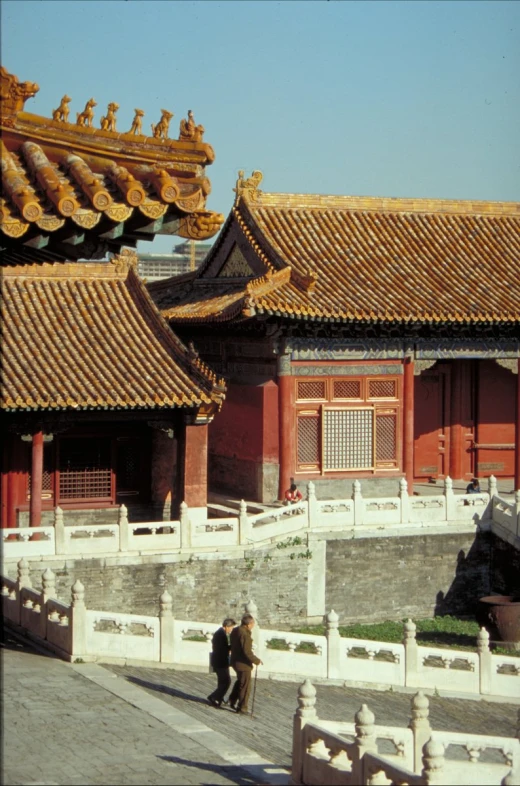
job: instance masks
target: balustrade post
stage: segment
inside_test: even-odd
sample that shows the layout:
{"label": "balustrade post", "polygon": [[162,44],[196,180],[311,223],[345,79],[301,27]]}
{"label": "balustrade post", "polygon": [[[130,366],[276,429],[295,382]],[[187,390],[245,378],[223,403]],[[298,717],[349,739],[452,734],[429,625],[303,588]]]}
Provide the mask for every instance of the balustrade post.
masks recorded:
{"label": "balustrade post", "polygon": [[174,630],[173,605],[173,599],[166,587],[160,598],[160,609],[159,613],[160,623],[160,662],[173,663],[175,653]]}
{"label": "balustrade post", "polygon": [[119,550],[126,553],[129,549],[129,531],[128,512],[127,508],[124,504],[120,504],[118,519],[119,531]]}
{"label": "balustrade post", "polygon": [[252,543],[252,527],[248,517],[246,501],[240,499],[239,514],[239,545],[246,545]]}
{"label": "balustrade post", "polygon": [[86,654],[88,649],[87,619],[86,615],[85,596],[85,587],[78,578],[72,587],[71,594],[70,623],[70,654],[72,659]]}
{"label": "balustrade post", "polygon": [[444,769],[445,761],[444,754],[445,750],[443,744],[431,738],[424,746],[423,751],[423,769],[421,773],[425,783],[429,786],[434,786],[444,783]]}
{"label": "balustrade post", "polygon": [[298,707],[293,718],[293,734],[291,778],[290,783],[296,786],[302,784],[303,766],[303,758],[305,754],[305,748],[303,742],[303,730],[306,724],[310,722],[315,722],[318,720],[315,707],[316,701],[316,690],[308,678],[299,687],[297,696],[298,702]]}
{"label": "balustrade post", "polygon": [[327,642],[327,678],[340,678],[341,672],[341,639],[339,631],[339,617],[333,609],[326,615],[326,629],[325,634]]}
{"label": "balustrade post", "polygon": [[479,688],[480,694],[492,694],[492,689],[491,683],[492,681],[492,656],[489,645],[489,632],[483,627],[481,627],[477,636],[477,648],[479,660]]}
{"label": "balustrade post", "polygon": [[416,639],[416,624],[409,618],[404,625],[404,637],[403,641],[404,649],[404,656],[405,682],[405,686],[412,687],[417,686],[418,676],[418,672],[419,658],[418,647]]}
{"label": "balustrade post", "polygon": [[447,475],[444,481],[444,493],[446,504],[446,520],[450,521],[455,519],[456,501],[455,496],[453,492],[453,483],[452,479]]}
{"label": "balustrade post", "polygon": [[188,506],[184,500],[180,505],[180,513],[179,517],[180,523],[180,545],[183,550],[191,547],[191,522],[190,522]]}
{"label": "balustrade post", "polygon": [[62,507],[56,506],[54,510],[54,542],[55,548],[54,550],[56,555],[64,555],[66,552],[66,547],[64,523],[64,513]]}
{"label": "balustrade post", "polygon": [[375,716],[364,703],[355,715],[355,752],[352,764],[352,783],[361,784],[366,782],[364,775],[364,757],[365,753],[378,753],[375,732]]}
{"label": "balustrade post", "polygon": [[40,620],[40,636],[45,640],[47,636],[47,625],[48,615],[47,604],[48,600],[57,597],[56,587],[55,583],[56,579],[55,575],[49,567],[42,573],[42,590],[41,597]]}
{"label": "balustrade post", "polygon": [[400,511],[400,520],[403,525],[409,522],[409,503],[408,486],[407,482],[405,478],[401,478],[399,485]]}
{"label": "balustrade post", "polygon": [[29,564],[27,560],[22,557],[17,564],[17,589],[20,591],[23,587],[32,588],[32,583],[30,578],[29,569]]}
{"label": "balustrade post", "polygon": [[318,519],[317,502],[316,498],[315,485],[312,481],[309,481],[307,485],[308,518],[308,527],[311,528],[315,526],[319,526],[320,523]]}
{"label": "balustrade post", "polygon": [[362,497],[361,488],[361,484],[359,480],[355,480],[352,487],[353,491],[352,495],[354,511],[354,525],[362,525],[364,522],[364,502]]}
{"label": "balustrade post", "polygon": [[409,727],[412,731],[413,737],[413,764],[414,772],[419,774],[422,769],[422,757],[423,747],[430,738],[432,732],[429,720],[429,699],[420,691],[413,696],[411,704],[411,717]]}
{"label": "balustrade post", "polygon": [[495,495],[496,496],[498,492],[497,481],[496,477],[494,475],[490,475],[488,479],[488,491],[490,498],[491,501]]}

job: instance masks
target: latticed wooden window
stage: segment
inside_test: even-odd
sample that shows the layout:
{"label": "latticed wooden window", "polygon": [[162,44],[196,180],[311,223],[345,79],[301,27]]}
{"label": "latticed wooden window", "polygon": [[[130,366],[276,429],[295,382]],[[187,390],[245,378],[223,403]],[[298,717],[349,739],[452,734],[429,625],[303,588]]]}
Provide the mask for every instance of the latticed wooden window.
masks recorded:
{"label": "latticed wooden window", "polygon": [[361,398],[361,380],[348,380],[334,380],[333,387],[333,395],[334,399],[357,399]]}
{"label": "latticed wooden window", "polygon": [[320,451],[320,419],[318,413],[315,415],[298,416],[297,441],[297,453],[299,466],[317,467],[319,463]]}
{"label": "latticed wooden window", "polygon": [[376,398],[396,398],[397,394],[397,382],[393,379],[387,380],[378,379],[374,380],[369,380],[369,398],[373,399]]}
{"label": "latticed wooden window", "polygon": [[111,482],[112,478],[111,465],[111,448],[109,439],[71,439],[62,441],[60,445],[59,473],[59,496],[61,500],[72,499],[110,498],[111,494]]}
{"label": "latticed wooden window", "polygon": [[325,399],[325,381],[319,380],[311,381],[298,381],[297,386],[297,396],[299,400],[308,400]]}
{"label": "latticed wooden window", "polygon": [[395,412],[390,413],[378,413],[376,419],[376,462],[395,462],[397,458],[397,417]]}
{"label": "latticed wooden window", "polygon": [[374,414],[373,409],[345,409],[341,410],[324,410],[324,470],[332,470],[372,468],[374,463],[373,458]]}

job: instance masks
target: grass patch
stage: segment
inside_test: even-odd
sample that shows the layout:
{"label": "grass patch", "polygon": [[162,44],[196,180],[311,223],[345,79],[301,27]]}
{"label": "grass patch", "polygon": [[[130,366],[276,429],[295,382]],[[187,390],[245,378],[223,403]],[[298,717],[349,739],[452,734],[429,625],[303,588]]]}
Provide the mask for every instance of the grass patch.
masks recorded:
{"label": "grass patch", "polygon": [[[421,620],[415,620],[417,641],[420,645],[476,651],[477,636],[479,629],[477,622],[470,620],[464,620],[447,615]],[[341,637],[372,640],[380,642],[402,643],[404,635],[404,624],[405,620],[366,624],[354,624],[338,627]],[[324,625],[291,628],[294,632],[324,635],[326,629]],[[493,652],[500,654],[515,655],[511,651],[501,647],[494,647]]]}

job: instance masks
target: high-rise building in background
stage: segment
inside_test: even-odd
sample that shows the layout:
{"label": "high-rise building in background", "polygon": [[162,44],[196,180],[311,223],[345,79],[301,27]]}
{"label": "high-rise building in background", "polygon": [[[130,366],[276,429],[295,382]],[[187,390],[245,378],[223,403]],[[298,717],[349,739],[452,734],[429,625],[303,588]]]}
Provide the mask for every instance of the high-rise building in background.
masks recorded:
{"label": "high-rise building in background", "polygon": [[185,273],[198,268],[207,255],[213,244],[197,242],[191,240],[187,240],[181,244],[174,246],[170,254],[158,254],[138,252],[138,271],[141,277],[150,282]]}

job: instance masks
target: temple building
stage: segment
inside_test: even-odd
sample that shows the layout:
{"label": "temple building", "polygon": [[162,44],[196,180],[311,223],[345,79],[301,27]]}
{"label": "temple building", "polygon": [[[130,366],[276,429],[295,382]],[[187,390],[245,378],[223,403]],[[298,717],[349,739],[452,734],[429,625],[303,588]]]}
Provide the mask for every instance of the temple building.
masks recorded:
{"label": "temple building", "polygon": [[143,111],[136,108],[131,129],[117,130],[118,103],[111,103],[95,122],[96,101],[91,97],[75,114],[70,111],[71,98],[65,94],[48,118],[25,112],[25,102],[39,90],[38,85],[20,80],[1,68],[2,181],[3,193],[0,208],[0,242],[2,249],[2,381],[0,403],[3,443],[1,483],[1,527],[38,526],[52,519],[52,508],[60,506],[84,521],[93,510],[98,520],[124,503],[135,520],[170,520],[184,499],[196,515],[206,516],[206,465],[208,424],[224,402],[225,386],[191,348],[181,342],[161,316],[137,273],[137,256],[128,247],[161,233],[203,241],[216,235],[225,217],[205,209],[210,187],[204,168],[215,160],[212,147],[203,141],[203,126],[195,126],[192,112],[181,122],[178,140],[168,136],[172,113],[162,109],[150,134],[144,132]]}
{"label": "temple building", "polygon": [[281,497],[290,483],[314,480],[319,496],[350,496],[354,478],[369,486],[404,477],[410,490],[414,481],[446,478],[468,481],[474,476],[509,478],[520,488],[520,204],[512,203],[263,193],[258,189],[263,175],[257,170],[249,179],[239,172],[235,204],[209,256],[198,271],[147,286],[156,304],[179,336],[192,339],[204,360],[229,383],[224,407],[209,429],[209,484],[243,497],[268,502]]}

